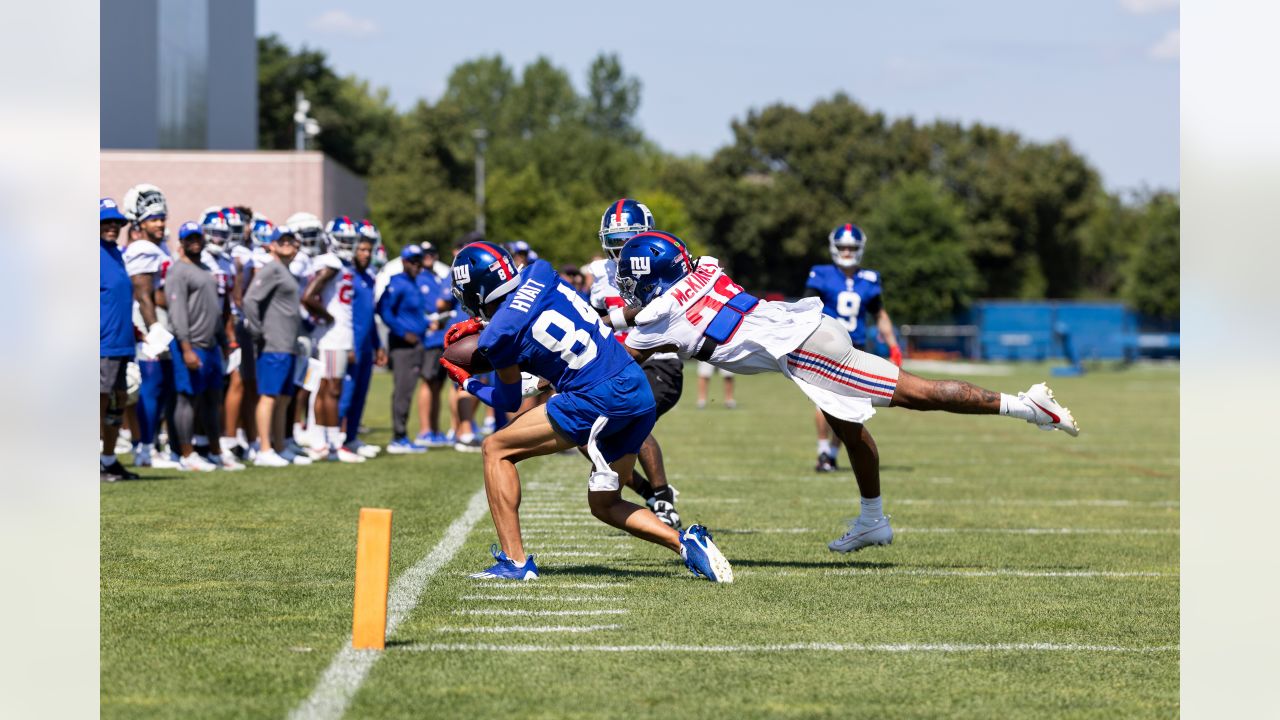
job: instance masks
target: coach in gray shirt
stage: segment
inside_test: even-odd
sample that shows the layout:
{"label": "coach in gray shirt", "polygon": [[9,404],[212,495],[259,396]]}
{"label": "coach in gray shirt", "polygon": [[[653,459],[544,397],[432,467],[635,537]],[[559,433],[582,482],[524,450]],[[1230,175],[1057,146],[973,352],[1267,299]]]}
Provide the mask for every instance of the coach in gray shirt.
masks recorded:
{"label": "coach in gray shirt", "polygon": [[197,411],[207,432],[216,432],[220,426],[219,419],[223,373],[222,328],[224,304],[218,293],[218,283],[210,269],[202,264],[201,257],[205,242],[200,228],[194,221],[181,225],[179,237],[182,252],[168,270],[165,279],[165,291],[174,341],[170,345],[175,387],[177,394],[174,421],[177,446],[181,454],[180,469],[209,471],[223,465],[221,455],[211,455],[208,460],[195,453],[192,442]]}
{"label": "coach in gray shirt", "polygon": [[[256,370],[259,397],[256,412],[260,449],[254,461],[257,466],[274,467],[309,463],[309,458],[285,452],[284,438],[285,422],[288,407],[287,396],[293,392],[293,369],[295,345],[299,333],[300,313],[298,281],[288,268],[299,250],[299,242],[292,229],[286,226],[274,231],[268,249],[272,258],[256,271],[243,303],[246,326],[258,347]],[[277,402],[277,396],[286,395],[285,402]]]}

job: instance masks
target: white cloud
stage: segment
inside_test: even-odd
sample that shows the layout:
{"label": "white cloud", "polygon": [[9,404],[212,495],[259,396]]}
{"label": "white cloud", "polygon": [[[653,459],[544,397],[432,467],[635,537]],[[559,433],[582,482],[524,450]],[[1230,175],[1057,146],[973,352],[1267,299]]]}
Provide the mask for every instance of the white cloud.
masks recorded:
{"label": "white cloud", "polygon": [[1150,57],[1158,60],[1177,60],[1180,56],[1180,33],[1178,28],[1170,31],[1157,43],[1149,49],[1148,53]]}
{"label": "white cloud", "polygon": [[1120,0],[1122,7],[1131,14],[1140,15],[1152,14],[1169,10],[1176,10],[1179,5],[1179,0]]}
{"label": "white cloud", "polygon": [[367,37],[377,33],[378,27],[374,21],[366,18],[357,18],[342,10],[332,9],[312,19],[308,24],[309,29],[319,32],[350,34],[359,37]]}

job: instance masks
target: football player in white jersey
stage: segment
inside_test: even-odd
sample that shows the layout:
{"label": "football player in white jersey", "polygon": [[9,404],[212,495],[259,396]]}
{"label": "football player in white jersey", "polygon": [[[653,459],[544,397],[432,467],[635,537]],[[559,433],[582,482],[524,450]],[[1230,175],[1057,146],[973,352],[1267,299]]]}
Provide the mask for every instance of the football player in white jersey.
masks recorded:
{"label": "football player in white jersey", "polygon": [[[592,262],[587,269],[593,280],[590,286],[590,303],[612,326],[622,341],[628,326],[622,314],[625,303],[617,288],[617,259],[622,248],[631,237],[656,227],[654,217],[647,207],[634,199],[624,198],[609,205],[602,215],[598,236],[606,258]],[[639,463],[645,473],[633,472],[630,487],[643,497],[651,510],[666,524],[678,530],[682,523],[675,507],[675,489],[668,485],[661,448],[651,433],[645,440],[638,454]],[[683,362],[676,353],[665,352],[653,354],[642,366],[656,401],[656,410],[659,418],[675,406],[681,397],[683,388]]]}
{"label": "football player in white jersey", "polygon": [[811,297],[795,303],[761,301],[747,293],[724,273],[714,257],[691,258],[682,241],[668,233],[653,231],[634,236],[624,247],[619,260],[618,284],[625,298],[641,309],[627,311],[637,326],[627,334],[626,344],[639,361],[658,351],[673,351],[743,375],[778,371],[793,381],[824,413],[845,444],[862,498],[861,513],[843,536],[827,545],[832,551],[847,552],[892,543],[893,531],[882,511],[878,450],[864,425],[880,406],[970,414],[1000,414],[1024,420],[1045,430],[1060,429],[1075,437],[1080,432],[1069,410],[1056,402],[1043,382],[1015,396],[992,392],[959,380],[926,380],[901,370],[891,362],[853,347],[847,329],[834,318],[823,315],[821,299]]}
{"label": "football player in white jersey", "polygon": [[331,220],[324,230],[329,252],[315,258],[316,271],[302,298],[302,303],[316,324],[315,343],[323,368],[315,406],[316,420],[323,432],[325,448],[313,457],[355,463],[364,462],[366,458],[344,447],[339,424],[339,404],[342,386],[348,365],[354,361],[354,324],[352,303],[354,295],[355,269],[353,263],[357,244],[361,237],[356,223],[344,215]]}
{"label": "football player in white jersey", "polygon": [[147,338],[140,346],[138,361],[143,380],[139,393],[138,408],[140,431],[135,450],[135,465],[169,469],[178,468],[178,462],[169,454],[156,453],[155,445],[162,420],[171,426],[174,406],[174,384],[168,361],[168,344],[172,337],[168,327],[163,279],[172,261],[166,243],[167,203],[162,191],[154,185],[140,184],[129,189],[125,194],[122,209],[129,221],[129,241],[123,252],[123,258],[132,283],[135,306],[135,323]]}

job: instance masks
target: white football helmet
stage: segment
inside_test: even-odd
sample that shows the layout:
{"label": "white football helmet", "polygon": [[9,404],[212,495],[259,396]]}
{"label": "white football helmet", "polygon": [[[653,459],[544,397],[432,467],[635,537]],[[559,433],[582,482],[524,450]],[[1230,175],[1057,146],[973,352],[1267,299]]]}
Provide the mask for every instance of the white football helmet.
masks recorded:
{"label": "white football helmet", "polygon": [[125,215],[132,223],[138,223],[153,217],[167,217],[167,203],[163,193],[158,187],[150,184],[140,184],[132,187],[125,193],[122,204]]}
{"label": "white football helmet", "polygon": [[299,240],[301,250],[307,255],[313,257],[323,254],[327,248],[327,243],[325,237],[324,226],[314,214],[303,212],[297,212],[290,216],[286,222],[287,226]]}
{"label": "white football helmet", "polygon": [[834,229],[829,236],[829,250],[833,263],[839,268],[849,268],[859,266],[865,249],[866,235],[859,227],[851,223],[847,223]]}

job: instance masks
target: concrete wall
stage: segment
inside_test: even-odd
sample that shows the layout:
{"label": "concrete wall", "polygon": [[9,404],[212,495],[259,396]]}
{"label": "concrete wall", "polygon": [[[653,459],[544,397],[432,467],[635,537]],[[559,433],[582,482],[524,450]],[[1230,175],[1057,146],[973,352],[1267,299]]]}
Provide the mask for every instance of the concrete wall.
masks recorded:
{"label": "concrete wall", "polygon": [[158,129],[159,45],[155,40],[159,33],[156,0],[103,0],[100,15],[100,143],[103,148],[158,148]]}
{"label": "concrete wall", "polygon": [[257,69],[257,42],[255,30],[255,3],[251,0],[214,0],[209,3],[208,14],[209,43],[207,148],[213,150],[244,150],[257,148],[257,126],[258,120],[257,97],[258,80]]}
{"label": "concrete wall", "polygon": [[169,208],[169,234],[173,237],[180,222],[199,219],[199,214],[208,206],[247,205],[278,224],[297,211],[312,212],[325,221],[340,213],[363,218],[366,214],[366,182],[319,152],[267,151],[238,152],[222,151],[145,151],[103,150],[100,154],[100,191],[102,196],[121,200],[129,187],[144,182],[156,185],[165,193]]}

